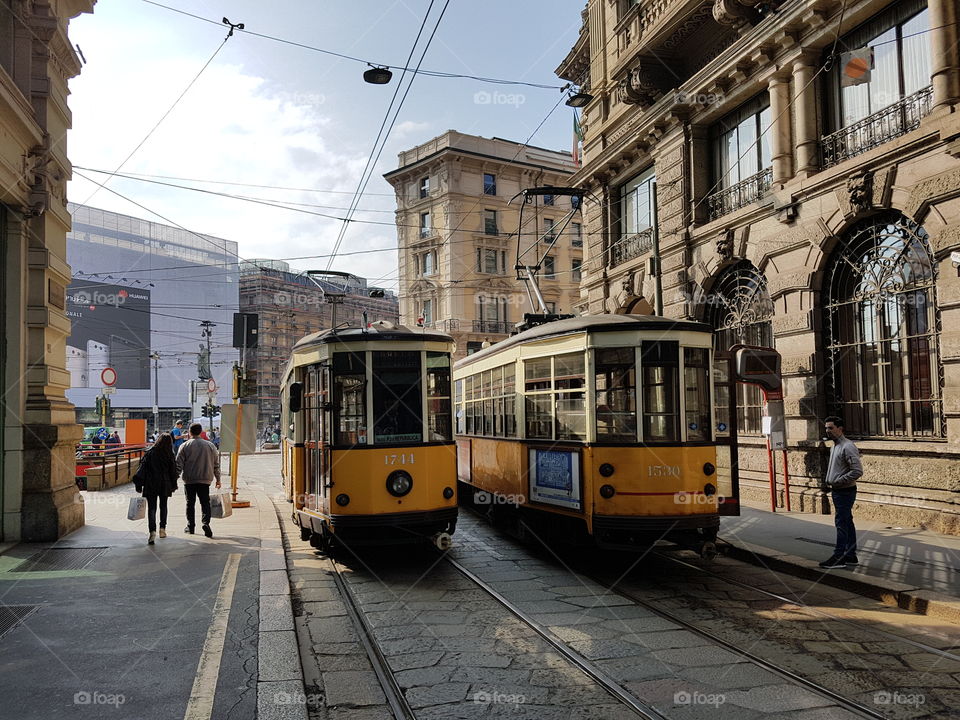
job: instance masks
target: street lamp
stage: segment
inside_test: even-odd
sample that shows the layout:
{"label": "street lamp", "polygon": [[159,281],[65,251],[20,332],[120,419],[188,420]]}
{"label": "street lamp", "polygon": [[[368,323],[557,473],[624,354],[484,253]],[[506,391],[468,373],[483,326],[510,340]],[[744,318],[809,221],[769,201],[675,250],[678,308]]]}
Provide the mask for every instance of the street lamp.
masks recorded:
{"label": "street lamp", "polygon": [[365,71],[363,74],[364,81],[371,84],[376,84],[380,85],[389,83],[392,78],[392,73],[387,66],[373,66],[371,65],[369,70]]}
{"label": "street lamp", "polygon": [[580,108],[585,106],[591,102],[594,99],[592,95],[581,90],[574,92],[572,90],[567,94],[569,95],[565,103],[568,106],[576,108]]}

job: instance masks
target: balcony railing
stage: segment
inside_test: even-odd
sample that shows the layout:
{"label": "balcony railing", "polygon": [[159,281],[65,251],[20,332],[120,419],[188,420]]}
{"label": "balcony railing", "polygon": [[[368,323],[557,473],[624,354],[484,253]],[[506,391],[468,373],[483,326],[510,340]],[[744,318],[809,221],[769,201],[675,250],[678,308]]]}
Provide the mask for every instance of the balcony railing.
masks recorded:
{"label": "balcony railing", "polygon": [[611,266],[615,266],[637,257],[646,253],[653,249],[653,243],[652,228],[649,228],[639,233],[622,238],[614,243],[610,248],[611,254]]}
{"label": "balcony railing", "polygon": [[504,321],[478,320],[473,320],[473,332],[480,333],[491,333],[508,334],[510,331],[509,324]]}
{"label": "balcony railing", "polygon": [[772,183],[772,168],[767,168],[726,189],[711,195],[707,197],[710,220],[715,219],[747,206],[763,198],[770,188]]}
{"label": "balcony railing", "polygon": [[932,86],[929,86],[847,127],[822,137],[821,142],[824,167],[829,167],[861,154],[919,127],[921,119],[929,113],[932,107]]}

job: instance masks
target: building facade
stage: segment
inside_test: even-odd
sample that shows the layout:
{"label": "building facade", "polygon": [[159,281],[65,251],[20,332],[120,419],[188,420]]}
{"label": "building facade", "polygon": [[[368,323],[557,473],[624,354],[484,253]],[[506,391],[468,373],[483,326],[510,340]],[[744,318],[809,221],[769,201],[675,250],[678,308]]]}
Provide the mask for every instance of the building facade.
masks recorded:
{"label": "building facade", "polygon": [[321,279],[315,282],[301,273],[292,272],[287,262],[267,259],[252,259],[241,263],[240,288],[240,302],[241,312],[258,314],[258,347],[246,351],[245,362],[249,377],[252,372],[256,385],[256,400],[259,405],[259,430],[278,427],[280,411],[280,384],[294,344],[305,335],[338,326],[360,327],[366,313],[367,322],[383,321],[398,323],[398,304],[396,296],[390,291],[368,286],[365,279],[353,276],[329,282]]}
{"label": "building facade", "polygon": [[[431,327],[453,335],[457,345],[455,357],[462,357],[487,343],[506,338],[525,313],[533,312],[524,283],[517,279],[519,198],[510,201],[520,190],[541,186],[567,187],[575,167],[570,153],[547,150],[496,138],[490,139],[450,131],[399,155],[399,168],[384,175],[396,191],[399,256],[400,322],[405,325]],[[531,198],[524,212],[524,226],[519,235],[523,263],[541,260],[539,284],[549,312],[571,313],[578,303],[582,253],[582,224],[578,204],[559,194]]]}
{"label": "building facade", "polygon": [[[177,418],[188,422],[194,416],[190,388],[198,381],[213,377],[219,389],[215,405],[231,401],[232,366],[239,356],[232,346],[233,315],[239,308],[239,269],[236,242],[112,212],[71,203],[72,229],[68,235],[67,256],[73,275],[67,294],[67,312],[73,326],[65,344],[71,387],[66,396],[77,407],[77,421],[84,425],[100,425],[94,402],[103,389],[99,373],[108,365],[118,373],[109,421],[113,425],[126,418],[144,418],[150,429],[169,430]],[[199,402],[208,401],[204,391]]]}
{"label": "building facade", "polygon": [[[769,3],[736,0],[588,0],[578,41],[557,72],[593,96],[583,113],[584,166],[574,179],[599,199],[584,202],[587,245],[581,292],[590,313],[635,311],[654,303],[658,263],[665,315],[704,320],[716,326],[718,351],[738,342],[775,346],[782,354],[793,506],[822,512],[826,498],[819,488],[827,452],[820,440],[824,414],[841,414],[863,453],[865,471],[858,498],[858,516],[960,532],[960,284],[956,252],[960,249],[960,74],[957,0],[787,0]],[[741,470],[743,495],[757,499],[768,497],[766,450],[760,431],[761,400],[753,390],[741,394]],[[660,258],[652,258],[653,226],[659,230]]]}
{"label": "building facade", "polygon": [[70,271],[66,259],[66,235],[70,225],[65,196],[71,169],[65,148],[71,115],[67,106],[68,80],[80,73],[80,61],[68,37],[69,19],[93,10],[94,0],[0,1],[0,259],[0,374],[4,391],[0,405],[0,541],[53,541],[84,524],[84,515],[74,478],[74,447],[80,436],[73,408],[64,395],[70,383],[65,361],[65,341],[70,329],[65,300]]}

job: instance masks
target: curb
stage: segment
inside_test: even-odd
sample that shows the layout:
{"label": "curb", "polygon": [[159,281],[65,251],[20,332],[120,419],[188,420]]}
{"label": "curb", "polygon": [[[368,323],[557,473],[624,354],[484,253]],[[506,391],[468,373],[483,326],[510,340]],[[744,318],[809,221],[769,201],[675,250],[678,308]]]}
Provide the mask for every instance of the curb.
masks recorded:
{"label": "curb", "polygon": [[955,597],[886,579],[876,578],[848,570],[824,570],[814,561],[746,542],[732,542],[720,537],[723,543],[721,552],[732,558],[847,591],[872,599],[891,607],[896,607],[927,616],[960,624],[960,598]]}

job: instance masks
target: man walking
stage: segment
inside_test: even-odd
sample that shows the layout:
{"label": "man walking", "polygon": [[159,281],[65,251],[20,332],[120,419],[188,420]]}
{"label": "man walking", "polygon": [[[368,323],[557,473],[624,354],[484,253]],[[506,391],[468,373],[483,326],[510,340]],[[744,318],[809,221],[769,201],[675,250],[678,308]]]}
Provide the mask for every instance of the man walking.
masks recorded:
{"label": "man walking", "polygon": [[211,511],[209,492],[210,486],[215,480],[217,489],[221,488],[220,465],[220,455],[213,443],[200,437],[203,429],[199,423],[194,423],[189,427],[190,439],[184,442],[177,454],[177,469],[181,473],[186,495],[186,507],[187,525],[184,531],[193,535],[195,527],[195,501],[199,498],[202,516],[202,529],[207,538],[214,536],[210,527]]}
{"label": "man walking", "polygon": [[836,542],[834,554],[829,558],[818,565],[826,569],[841,568],[858,564],[856,532],[852,512],[857,493],[856,480],[862,476],[863,472],[859,451],[852,441],[846,438],[844,432],[844,422],[840,417],[830,416],[825,419],[825,431],[834,444],[831,451],[824,485],[831,491],[831,498],[834,506],[836,533]]}

